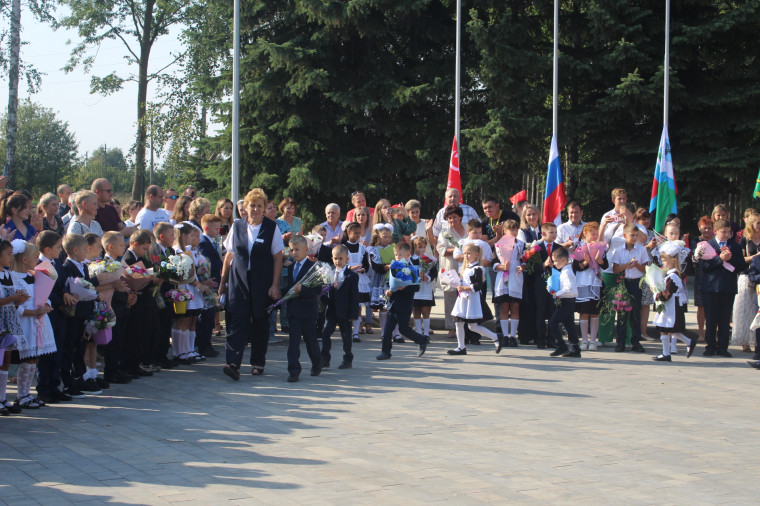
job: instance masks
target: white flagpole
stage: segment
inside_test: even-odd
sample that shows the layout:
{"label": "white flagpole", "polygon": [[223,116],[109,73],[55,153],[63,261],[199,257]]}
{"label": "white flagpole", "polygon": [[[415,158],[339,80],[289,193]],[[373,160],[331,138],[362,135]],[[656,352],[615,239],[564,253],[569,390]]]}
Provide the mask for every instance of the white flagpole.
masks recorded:
{"label": "white flagpole", "polygon": [[455,57],[456,61],[455,66],[455,135],[457,142],[457,148],[461,161],[460,119],[460,93],[461,71],[461,60],[460,56],[461,46],[461,0],[457,0],[456,27],[456,46]]}
{"label": "white flagpole", "polygon": [[553,67],[553,136],[557,136],[558,126],[558,29],[559,7],[559,0],[554,0],[554,30]]}
{"label": "white flagpole", "polygon": [[233,96],[232,119],[232,130],[231,187],[231,199],[233,202],[233,216],[237,211],[237,202],[240,194],[239,167],[239,111],[240,89],[240,0],[234,0],[234,11],[233,34],[234,39],[233,72]]}
{"label": "white flagpole", "polygon": [[668,123],[669,93],[669,44],[670,4],[670,0],[666,0],[665,25],[665,45],[664,78],[664,116],[663,114],[664,127],[667,127]]}

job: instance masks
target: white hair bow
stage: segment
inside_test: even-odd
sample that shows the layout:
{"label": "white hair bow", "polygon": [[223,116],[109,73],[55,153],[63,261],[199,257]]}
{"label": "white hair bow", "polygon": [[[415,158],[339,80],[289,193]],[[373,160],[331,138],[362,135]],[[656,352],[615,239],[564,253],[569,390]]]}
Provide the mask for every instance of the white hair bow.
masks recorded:
{"label": "white hair bow", "polygon": [[12,246],[13,254],[16,255],[24,253],[26,249],[27,242],[21,239],[15,239],[11,242]]}
{"label": "white hair bow", "polygon": [[392,233],[393,229],[393,225],[388,223],[378,223],[373,226],[374,231],[381,231],[384,229],[390,230]]}

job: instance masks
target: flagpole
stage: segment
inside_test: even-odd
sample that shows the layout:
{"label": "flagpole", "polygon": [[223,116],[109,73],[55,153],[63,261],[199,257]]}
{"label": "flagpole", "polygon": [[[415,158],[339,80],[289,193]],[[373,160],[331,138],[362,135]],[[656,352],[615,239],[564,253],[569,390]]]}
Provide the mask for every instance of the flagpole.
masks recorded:
{"label": "flagpole", "polygon": [[455,137],[456,137],[458,153],[461,155],[460,124],[460,95],[461,73],[461,60],[460,56],[461,48],[461,0],[457,0],[456,27],[455,74]]}
{"label": "flagpole", "polygon": [[553,58],[553,136],[557,136],[558,124],[558,29],[559,7],[559,0],[554,0],[554,28],[553,32],[554,37]]}
{"label": "flagpole", "polygon": [[669,54],[670,10],[670,0],[666,0],[665,9],[665,34],[664,79],[664,111],[663,115],[664,127],[667,127],[668,123],[669,95]]}
{"label": "flagpole", "polygon": [[240,193],[239,184],[239,110],[240,88],[240,0],[234,0],[233,43],[234,48],[233,61],[233,96],[232,119],[232,142],[231,173],[231,199],[233,203],[233,216],[237,209],[237,203]]}

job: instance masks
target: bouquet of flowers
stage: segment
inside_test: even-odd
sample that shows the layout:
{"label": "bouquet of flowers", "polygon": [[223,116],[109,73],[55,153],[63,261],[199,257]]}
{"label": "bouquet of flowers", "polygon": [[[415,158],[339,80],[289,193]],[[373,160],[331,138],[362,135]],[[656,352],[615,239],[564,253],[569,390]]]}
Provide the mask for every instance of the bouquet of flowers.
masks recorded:
{"label": "bouquet of flowers", "polygon": [[[316,262],[301,279],[299,283],[302,287],[311,288],[315,288],[322,287],[325,294],[331,286],[338,288],[342,285],[343,279],[335,279],[335,269],[325,262]],[[287,300],[297,297],[299,294],[294,291],[295,286],[290,288],[282,298],[267,308],[267,311],[270,312]]]}
{"label": "bouquet of flowers", "polygon": [[599,270],[599,266],[596,260],[597,253],[601,259],[606,251],[606,243],[602,242],[594,242],[596,243],[584,244],[574,250],[573,259],[581,262],[585,260],[587,254],[589,258],[589,267],[597,274]]}
{"label": "bouquet of flowers", "polygon": [[178,302],[189,301],[194,299],[193,293],[188,290],[184,289],[177,288],[167,291],[165,294],[165,298],[173,303]]}
{"label": "bouquet of flowers", "polygon": [[122,275],[122,279],[133,292],[138,292],[141,290],[151,282],[153,278],[153,273],[152,269],[146,269],[142,261],[140,261],[130,266],[125,266]]}
{"label": "bouquet of flowers", "polygon": [[[88,271],[91,278],[96,277],[100,284],[108,284],[113,283],[119,280],[124,270],[121,264],[109,259],[105,259],[93,262],[88,265]],[[100,293],[101,300],[102,300],[110,305],[114,290],[111,288]]]}
{"label": "bouquet of flowers", "polygon": [[169,256],[167,260],[163,261],[159,264],[159,269],[158,276],[167,281],[177,284],[187,283],[192,280],[194,265],[194,261],[191,255],[187,254],[182,254]]}
{"label": "bouquet of flowers", "polygon": [[502,264],[510,261],[515,244],[515,237],[508,233],[506,235],[502,236],[502,238],[494,244],[497,255]]}
{"label": "bouquet of flowers", "polygon": [[2,366],[4,361],[5,350],[16,344],[17,338],[13,335],[6,329],[2,329],[0,332],[0,366]]}
{"label": "bouquet of flowers", "polygon": [[[646,266],[645,273],[641,280],[640,284],[646,283],[654,294],[661,292],[665,289],[665,280],[666,274],[665,270],[651,263]],[[663,301],[655,301],[655,311],[658,313],[663,312],[665,305]]]}
{"label": "bouquet of flowers", "polygon": [[395,292],[401,287],[407,286],[415,284],[419,284],[419,274],[417,266],[413,265],[413,264],[395,260],[390,264],[389,279],[390,289]]}
{"label": "bouquet of flowers", "polygon": [[456,270],[452,269],[447,270],[443,268],[440,273],[438,278],[442,288],[449,288],[454,290],[462,284],[459,276]]}
{"label": "bouquet of flowers", "polygon": [[443,232],[443,236],[455,249],[462,250],[462,246],[460,242],[455,240],[453,236],[450,231],[447,230]]}
{"label": "bouquet of flowers", "polygon": [[308,255],[312,256],[317,254],[323,242],[322,236],[318,234],[309,234],[304,236],[307,242],[308,251]]}
{"label": "bouquet of flowers", "polygon": [[[706,241],[700,241],[697,245],[695,249],[694,256],[695,260],[710,260],[714,258],[720,254]],[[727,262],[723,260],[723,267],[730,272],[733,272],[735,270],[734,266]],[[730,249],[725,245],[721,250],[721,252]]]}
{"label": "bouquet of flowers", "polygon": [[104,302],[96,302],[93,314],[89,318],[85,323],[85,330],[86,334],[90,335],[95,343],[101,345],[107,344],[111,341],[112,335],[112,328],[116,323],[116,317],[114,311],[108,303]]}
{"label": "bouquet of flowers", "polygon": [[541,258],[539,253],[540,247],[538,242],[535,242],[527,245],[521,259],[524,265],[523,270],[529,274],[532,274],[537,267],[540,272],[542,268]]}
{"label": "bouquet of flowers", "polygon": [[617,278],[617,285],[609,291],[607,296],[602,306],[601,311],[605,316],[605,323],[600,322],[600,324],[606,324],[616,315],[622,319],[626,318],[628,314],[633,309],[632,304],[633,298],[625,287],[624,278],[624,273]]}
{"label": "bouquet of flowers", "polygon": [[66,283],[71,294],[77,297],[79,302],[96,300],[97,292],[94,286],[88,281],[83,278],[72,278],[74,277],[68,279]]}
{"label": "bouquet of flowers", "polygon": [[434,267],[438,260],[429,257],[425,255],[421,255],[419,258],[420,265],[419,266],[419,272],[422,274],[428,274]]}
{"label": "bouquet of flowers", "polygon": [[52,264],[48,261],[43,261],[34,268],[34,308],[40,308],[45,305],[58,277],[57,272]]}

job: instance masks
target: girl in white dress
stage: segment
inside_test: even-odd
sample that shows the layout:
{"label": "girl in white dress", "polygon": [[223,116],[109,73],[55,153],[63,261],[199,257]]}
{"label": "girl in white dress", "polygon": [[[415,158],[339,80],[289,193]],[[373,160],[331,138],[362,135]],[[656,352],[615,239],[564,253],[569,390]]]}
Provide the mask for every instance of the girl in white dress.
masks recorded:
{"label": "girl in white dress", "polygon": [[663,301],[665,305],[664,309],[655,317],[654,322],[661,335],[663,353],[652,360],[671,362],[672,347],[678,338],[688,345],[687,358],[691,356],[696,346],[697,340],[684,337],[685,325],[685,316],[688,300],[688,296],[679,265],[679,253],[682,246],[674,242],[670,241],[660,245],[660,259],[667,272],[664,290],[655,294],[655,301]]}
{"label": "girl in white dress", "polygon": [[[370,300],[370,292],[371,288],[369,276],[367,274],[370,269],[369,257],[366,246],[361,243],[361,227],[359,223],[351,222],[345,228],[341,242],[347,249],[349,253],[347,267],[357,273],[359,277],[358,289],[359,293],[359,305],[369,304]],[[353,333],[352,338],[353,342],[360,342],[359,335],[362,323],[362,318],[357,318],[353,323]]]}
{"label": "girl in white dress", "polygon": [[[597,351],[598,347],[597,339],[599,326],[600,301],[603,285],[601,273],[608,268],[609,264],[605,253],[599,252],[592,259],[587,253],[582,260],[573,259],[573,268],[576,274],[576,280],[578,291],[578,295],[576,299],[575,311],[579,314],[579,323],[581,334],[581,340],[580,347],[581,351]],[[581,241],[579,248],[586,245],[598,243],[600,226],[598,222],[591,222],[584,225],[581,235]]]}
{"label": "girl in white dress", "polygon": [[[524,251],[525,243],[521,240],[516,238],[510,258],[503,260],[497,252],[495,263],[491,264],[496,273],[493,302],[500,305],[500,324],[504,338],[504,345],[508,347],[518,347],[517,334],[520,316],[520,305],[522,298],[524,277],[522,273],[523,265],[521,259]],[[505,232],[517,237],[519,230],[519,224],[514,220],[509,220],[503,224]]]}
{"label": "girl in white dress", "polygon": [[37,409],[45,404],[30,393],[32,380],[35,377],[38,357],[56,352],[56,346],[52,326],[47,315],[52,309],[49,302],[38,308],[34,308],[34,275],[30,274],[37,262],[39,251],[34,244],[14,239],[13,244],[14,260],[11,275],[13,287],[17,292],[22,291],[28,294],[29,298],[17,307],[22,333],[16,335],[17,339],[16,347],[21,361],[18,370],[18,391],[15,405],[23,409]]}
{"label": "girl in white dress", "polygon": [[464,258],[461,271],[461,285],[457,287],[458,296],[451,314],[454,320],[455,324],[458,347],[446,353],[453,355],[467,355],[465,340],[465,322],[471,331],[492,339],[497,353],[501,352],[501,342],[496,334],[480,324],[494,318],[485,299],[486,284],[487,284],[485,268],[479,265],[481,250],[475,243],[469,243],[463,247]]}
{"label": "girl in white dress", "polygon": [[429,247],[426,236],[417,236],[412,241],[415,254],[411,258],[412,264],[419,266],[423,263],[423,256],[428,262],[432,262],[431,266],[427,273],[423,273],[420,268],[420,286],[418,291],[414,293],[413,310],[413,316],[415,323],[415,330],[429,338],[430,330],[430,318],[431,308],[436,305],[434,295],[434,284],[438,274],[437,259],[433,256],[427,254],[432,251]]}
{"label": "girl in white dress", "polygon": [[0,238],[0,329],[1,337],[6,344],[0,369],[0,414],[19,413],[22,409],[6,400],[6,389],[11,356],[11,349],[16,347],[14,338],[24,338],[16,305],[21,305],[30,298],[26,292],[16,291],[13,285],[13,281],[10,270],[13,260],[13,247],[10,242]]}
{"label": "girl in white dress", "polygon": [[[200,283],[194,273],[186,283],[180,284],[178,288],[190,291],[193,295],[193,299],[187,302],[186,314],[175,316],[172,332],[172,341],[175,357],[179,363],[190,364],[206,359],[195,350],[195,328],[198,316],[205,305],[203,295],[208,292],[209,287]],[[175,250],[192,257],[195,265],[200,254],[195,251],[200,241],[200,230],[190,223],[184,222],[176,226],[176,239]]]}

